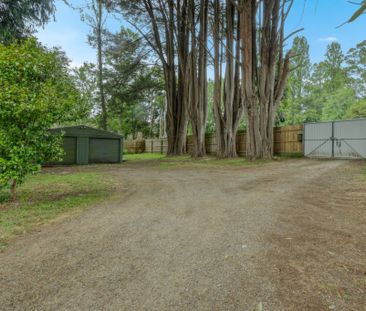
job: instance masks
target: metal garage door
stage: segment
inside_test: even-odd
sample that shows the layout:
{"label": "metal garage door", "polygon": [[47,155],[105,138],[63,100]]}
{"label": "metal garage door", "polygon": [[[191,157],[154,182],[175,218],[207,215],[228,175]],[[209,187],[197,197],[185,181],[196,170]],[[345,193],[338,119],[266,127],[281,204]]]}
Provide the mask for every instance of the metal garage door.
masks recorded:
{"label": "metal garage door", "polygon": [[89,163],[119,163],[120,154],[119,156],[120,149],[120,139],[92,138],[89,138]]}
{"label": "metal garage door", "polygon": [[64,164],[75,164],[76,162],[76,137],[63,137],[63,144],[64,154],[62,162]]}
{"label": "metal garage door", "polygon": [[359,119],[357,120],[353,120],[317,123],[311,123],[305,124],[304,139],[304,150],[305,156],[312,157],[338,158],[351,159],[366,158],[366,119]]}

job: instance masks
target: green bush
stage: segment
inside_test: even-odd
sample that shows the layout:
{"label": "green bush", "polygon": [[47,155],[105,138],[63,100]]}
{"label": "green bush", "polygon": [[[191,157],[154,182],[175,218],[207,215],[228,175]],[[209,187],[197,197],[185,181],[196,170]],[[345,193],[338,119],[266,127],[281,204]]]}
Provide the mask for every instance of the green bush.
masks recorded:
{"label": "green bush", "polygon": [[69,74],[65,60],[57,50],[50,51],[40,45],[33,37],[19,44],[12,44],[7,46],[0,44],[0,175],[0,186],[5,187],[11,185],[13,197],[15,193],[15,186],[23,181],[26,175],[38,171],[43,162],[58,159],[62,156],[63,151],[61,147],[59,136],[53,135],[49,132],[50,126],[77,118],[77,109],[80,98],[76,88]]}

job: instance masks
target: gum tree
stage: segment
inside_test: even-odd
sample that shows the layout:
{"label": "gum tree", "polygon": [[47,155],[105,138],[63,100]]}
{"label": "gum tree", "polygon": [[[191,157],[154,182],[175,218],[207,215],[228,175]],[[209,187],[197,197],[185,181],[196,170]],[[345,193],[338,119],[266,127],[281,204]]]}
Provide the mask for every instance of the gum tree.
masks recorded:
{"label": "gum tree", "polygon": [[242,93],[247,123],[247,157],[251,159],[268,158],[273,157],[273,136],[274,118],[285,88],[290,70],[290,58],[292,54],[291,50],[284,54],[285,34],[285,24],[294,0],[241,0],[237,5],[240,15],[240,33],[242,48]]}

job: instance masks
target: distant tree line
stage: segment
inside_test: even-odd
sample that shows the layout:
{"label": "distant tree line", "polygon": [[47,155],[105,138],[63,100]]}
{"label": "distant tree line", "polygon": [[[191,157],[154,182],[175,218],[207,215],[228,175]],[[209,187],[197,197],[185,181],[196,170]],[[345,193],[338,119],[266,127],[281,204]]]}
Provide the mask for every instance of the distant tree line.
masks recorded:
{"label": "distant tree line", "polygon": [[288,84],[278,113],[276,122],[279,124],[299,124],[305,122],[324,121],[362,117],[366,117],[366,41],[362,41],[352,48],[345,54],[342,51],[340,43],[333,42],[327,46],[324,60],[318,63],[312,64],[310,60],[309,51],[310,47],[305,37],[295,37],[292,49],[294,53],[292,60],[292,70],[290,74]]}

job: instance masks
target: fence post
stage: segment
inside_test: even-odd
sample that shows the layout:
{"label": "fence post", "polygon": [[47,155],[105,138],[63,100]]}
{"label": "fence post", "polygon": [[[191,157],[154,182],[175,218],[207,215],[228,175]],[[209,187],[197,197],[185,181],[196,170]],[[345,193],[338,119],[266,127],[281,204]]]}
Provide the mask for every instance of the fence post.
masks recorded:
{"label": "fence post", "polygon": [[155,152],[153,150],[153,140],[152,138],[150,145],[151,143],[151,151],[150,149],[151,153]]}
{"label": "fence post", "polygon": [[161,139],[161,154],[163,154],[163,139]]}

